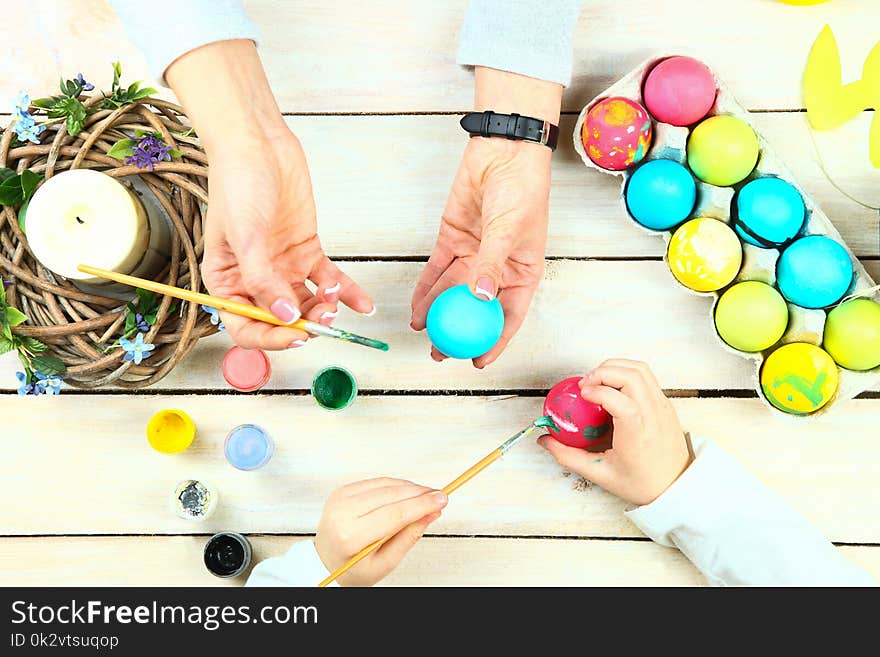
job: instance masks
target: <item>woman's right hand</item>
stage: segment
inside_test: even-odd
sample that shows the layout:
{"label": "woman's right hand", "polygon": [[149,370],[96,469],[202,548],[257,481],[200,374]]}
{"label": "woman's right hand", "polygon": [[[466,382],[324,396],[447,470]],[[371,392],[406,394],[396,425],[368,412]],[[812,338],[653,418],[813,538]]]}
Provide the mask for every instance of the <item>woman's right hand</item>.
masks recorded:
{"label": "woman's right hand", "polygon": [[[327,258],[318,238],[315,206],[307,161],[300,143],[287,126],[273,98],[254,44],[247,39],[211,43],[184,54],[169,67],[165,76],[185,107],[206,150],[209,163],[209,201],[202,272],[206,287],[212,295],[263,306],[288,325],[301,317],[327,325],[335,318],[339,301],[365,315],[375,310],[370,296]],[[231,337],[242,347],[278,350],[301,346],[309,336],[301,330],[267,324],[227,313],[220,314]],[[315,293],[306,288],[306,280],[315,285]]]}

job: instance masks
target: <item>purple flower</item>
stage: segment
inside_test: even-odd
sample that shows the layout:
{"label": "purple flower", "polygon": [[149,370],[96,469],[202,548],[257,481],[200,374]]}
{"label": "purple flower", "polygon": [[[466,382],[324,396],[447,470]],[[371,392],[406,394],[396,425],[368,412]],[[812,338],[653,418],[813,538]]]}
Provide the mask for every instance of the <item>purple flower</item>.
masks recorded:
{"label": "purple flower", "polygon": [[139,139],[131,154],[125,158],[125,164],[134,165],[141,169],[146,169],[153,172],[153,165],[162,161],[171,161],[171,147],[165,144],[162,139],[153,135],[145,135]]}
{"label": "purple flower", "polygon": [[95,89],[94,85],[86,81],[83,76],[81,72],[77,74],[77,81],[80,85],[84,91],[90,91]]}
{"label": "purple flower", "polygon": [[135,318],[135,325],[139,331],[147,332],[151,326],[149,322],[147,322],[141,313],[136,313]]}

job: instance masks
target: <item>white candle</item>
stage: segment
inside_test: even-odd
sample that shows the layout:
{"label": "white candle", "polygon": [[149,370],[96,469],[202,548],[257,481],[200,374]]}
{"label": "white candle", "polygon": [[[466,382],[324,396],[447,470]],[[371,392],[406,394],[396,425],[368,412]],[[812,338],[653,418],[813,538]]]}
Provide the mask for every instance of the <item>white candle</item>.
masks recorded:
{"label": "white candle", "polygon": [[137,196],[115,179],[103,173],[88,169],[77,169],[62,172],[48,179],[34,194],[27,209],[25,225],[27,240],[34,255],[47,269],[78,284],[101,285],[108,282],[77,271],[77,265],[86,264],[123,273],[137,275],[157,272],[142,272],[145,261],[154,261],[151,245],[151,220]]}

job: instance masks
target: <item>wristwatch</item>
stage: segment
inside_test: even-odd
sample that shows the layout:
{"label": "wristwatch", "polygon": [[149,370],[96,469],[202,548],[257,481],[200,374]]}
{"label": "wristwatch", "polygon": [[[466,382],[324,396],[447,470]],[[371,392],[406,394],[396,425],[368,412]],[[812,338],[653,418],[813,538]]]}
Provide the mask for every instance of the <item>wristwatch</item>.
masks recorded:
{"label": "wristwatch", "polygon": [[559,128],[545,120],[538,119],[517,114],[501,114],[488,110],[483,112],[471,112],[464,115],[460,122],[461,127],[472,136],[493,137],[503,137],[513,140],[523,140],[543,144],[552,150],[556,149],[559,132]]}

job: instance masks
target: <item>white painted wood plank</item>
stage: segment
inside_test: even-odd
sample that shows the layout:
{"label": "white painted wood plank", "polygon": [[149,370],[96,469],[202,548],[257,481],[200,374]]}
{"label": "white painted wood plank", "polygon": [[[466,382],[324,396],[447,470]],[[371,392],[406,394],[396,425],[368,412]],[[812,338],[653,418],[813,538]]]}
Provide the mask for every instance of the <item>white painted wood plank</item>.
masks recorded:
{"label": "white painted wood plank", "polygon": [[[437,227],[465,141],[456,116],[311,116],[287,118],[289,124],[305,145],[314,184],[322,242],[329,254],[350,256],[429,255],[436,239]],[[573,257],[660,256],[664,251],[664,241],[635,227],[620,204],[620,179],[586,168],[572,148],[571,136],[575,117],[563,117],[561,144],[553,159],[548,255]],[[788,163],[800,184],[810,193],[836,225],[847,242],[858,255],[878,255],[878,214],[852,202],[833,187],[821,170],[808,131],[805,115],[800,113],[753,114],[756,125]],[[880,173],[853,165],[842,174],[834,171],[840,184],[867,199],[877,195],[871,192],[880,182]]]}
{"label": "white painted wood plank", "polygon": [[[439,364],[430,359],[427,332],[414,333],[409,327],[411,293],[423,265],[419,263],[381,262],[346,262],[343,269],[373,293],[379,311],[369,319],[343,308],[336,324],[351,331],[389,341],[391,348],[387,353],[317,338],[302,348],[269,354],[274,372],[266,388],[308,390],[313,376],[322,368],[333,363],[351,369],[362,389],[418,390],[423,389],[480,389],[484,390],[547,389],[562,378],[577,374],[609,357],[632,357],[650,362],[665,389],[754,389],[754,364],[721,348],[714,334],[711,297],[697,297],[676,283],[663,262],[551,261],[521,332],[497,361],[483,370],[476,370],[469,361],[448,360]],[[226,334],[205,339],[156,387],[160,389],[228,389],[219,366],[231,342]],[[13,390],[17,385],[15,371],[21,367],[12,353],[0,356],[0,389]],[[875,277],[880,269],[876,261],[868,263]]]}
{"label": "white painted wood plank", "polygon": [[[244,3],[261,32],[260,48],[276,95],[284,111],[411,111],[462,110],[472,106],[472,75],[454,62],[465,2],[406,3],[399,0],[336,3],[251,0]],[[574,79],[565,99],[565,108],[576,109],[646,57],[656,53],[688,50],[713,65],[748,108],[801,108],[800,81],[808,49],[826,22],[832,24],[842,45],[846,79],[856,79],[877,35],[863,26],[878,23],[880,8],[871,0],[850,0],[821,7],[792,7],[765,0],[740,0],[733,11],[728,0],[706,0],[697,9],[686,0],[647,4],[642,0],[592,0],[585,4],[575,35]],[[22,87],[36,94],[56,88],[58,77],[82,71],[102,84],[109,84],[109,62],[121,58],[129,80],[149,77],[142,55],[127,41],[118,20],[106,3],[92,0],[48,0],[35,5],[9,3],[0,35],[9,55],[0,62],[0,99],[11,98]]]}
{"label": "white painted wood plank", "polygon": [[[394,572],[379,584],[388,586],[705,586],[707,581],[679,551],[647,542],[635,541],[462,538],[427,537],[420,541]],[[247,575],[231,579],[214,578],[203,566],[202,555],[206,536],[177,536],[173,537],[82,537],[0,538],[0,584],[10,586],[241,586]],[[256,562],[285,552],[294,542],[308,538],[277,536],[250,536]],[[839,547],[846,557],[880,579],[880,547]]]}
{"label": "white painted wood plank", "polygon": [[[395,476],[441,487],[540,413],[541,398],[415,397],[362,397],[348,411],[334,415],[318,409],[308,397],[71,396],[27,401],[7,396],[0,398],[0,415],[5,418],[5,455],[0,467],[0,497],[22,502],[5,506],[0,535],[204,533],[227,529],[256,533],[313,533],[327,494],[342,484],[377,476]],[[810,423],[792,423],[765,410],[757,400],[676,399],[675,404],[688,431],[712,437],[833,540],[850,543],[880,543],[880,518],[875,512],[879,505],[880,451],[875,437],[879,400],[855,400],[833,419],[825,417]],[[641,535],[623,515],[624,503],[597,487],[588,487],[575,475],[566,476],[548,454],[529,440],[456,493],[444,516],[431,529],[437,534],[619,537]],[[222,443],[229,429],[247,421],[263,425],[276,439],[276,453],[270,464],[257,473],[236,471],[223,460]],[[192,416],[199,431],[195,445],[181,456],[168,456],[150,451],[143,433],[148,419],[157,409],[180,407]],[[216,515],[202,524],[177,519],[168,508],[168,496],[179,480],[204,478],[219,488],[220,502]]]}

